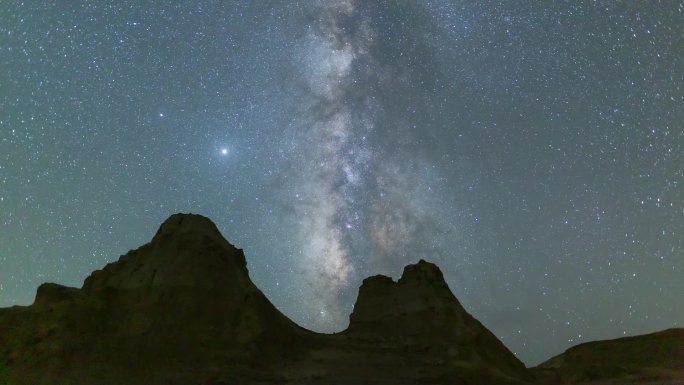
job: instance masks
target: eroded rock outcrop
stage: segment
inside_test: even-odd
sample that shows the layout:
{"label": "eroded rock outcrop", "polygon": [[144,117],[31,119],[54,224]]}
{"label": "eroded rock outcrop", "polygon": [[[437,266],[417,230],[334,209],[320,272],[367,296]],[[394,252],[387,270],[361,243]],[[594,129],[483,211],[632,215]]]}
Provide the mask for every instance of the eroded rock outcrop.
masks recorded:
{"label": "eroded rock outcrop", "polygon": [[28,308],[2,309],[0,317],[15,320],[0,326],[0,331],[12,336],[5,354],[12,357],[0,375],[12,379],[8,383],[17,383],[18,378],[30,379],[30,383],[106,384],[111,383],[199,383],[219,374],[227,378],[247,377],[269,381],[278,380],[274,373],[261,370],[288,354],[295,355],[313,333],[299,327],[277,310],[250,280],[243,252],[227,242],[209,219],[198,215],[176,214],[165,221],[150,243],[130,252],[90,275],[80,290],[55,284],[43,284],[38,290],[35,303]]}
{"label": "eroded rock outcrop", "polygon": [[[364,280],[347,330],[333,335],[319,334],[303,329],[279,312],[250,280],[244,253],[226,241],[209,218],[190,214],[176,214],[167,219],[150,242],[89,275],[81,289],[48,283],[39,286],[33,306],[0,309],[0,384],[70,384],[74,385],[143,384],[412,384],[522,384],[537,381],[503,344],[460,305],[436,265],[423,261],[407,266],[398,282],[380,275]],[[585,381],[588,363],[602,360],[601,352],[621,357],[621,353],[599,344],[596,349],[582,345],[542,365],[539,377],[552,381],[563,379]],[[665,365],[668,374],[674,373],[682,352],[670,349],[647,370]],[[658,343],[652,349],[665,345]]]}
{"label": "eroded rock outcrop", "polygon": [[349,328],[343,333],[352,338],[365,340],[374,344],[397,345],[397,350],[416,355],[416,361],[425,360],[441,363],[440,376],[457,376],[458,372],[478,371],[495,373],[503,379],[527,379],[524,365],[487,329],[478,321],[467,313],[448,287],[439,268],[433,264],[422,260],[415,264],[406,266],[400,279],[396,282],[386,276],[376,276],[365,279],[359,290],[359,295],[350,319]]}

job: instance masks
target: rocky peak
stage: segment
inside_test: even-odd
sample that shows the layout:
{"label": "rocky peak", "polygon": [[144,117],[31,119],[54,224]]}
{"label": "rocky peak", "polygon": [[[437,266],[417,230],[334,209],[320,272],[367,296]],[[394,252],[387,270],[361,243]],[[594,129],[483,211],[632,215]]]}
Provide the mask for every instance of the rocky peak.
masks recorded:
{"label": "rocky peak", "polygon": [[217,288],[223,289],[252,286],[248,276],[245,257],[242,250],[236,248],[223,237],[214,223],[204,216],[193,214],[174,214],[162,223],[151,242],[122,256],[118,261],[107,265],[104,269],[95,271],[84,283],[84,290],[88,291],[94,289],[108,287],[126,289],[145,287],[171,286]]}
{"label": "rocky peak", "polygon": [[420,357],[459,366],[458,362],[496,363],[500,370],[516,376],[525,374],[524,365],[488,330],[465,310],[450,290],[439,268],[433,264],[422,260],[415,264],[406,266],[400,279],[396,282],[385,276],[374,276],[364,280],[346,332],[350,337],[382,344],[389,344],[420,353]]}
{"label": "rocky peak", "polygon": [[432,284],[441,287],[446,286],[443,275],[440,269],[434,264],[421,259],[418,263],[405,266],[401,277],[397,283],[406,284],[413,282],[422,282],[428,284]]}
{"label": "rocky peak", "polygon": [[167,239],[176,238],[181,238],[210,239],[220,243],[228,243],[223,237],[214,223],[208,218],[201,215],[178,213],[172,215],[162,223],[154,237],[152,242],[159,242]]}
{"label": "rocky peak", "polygon": [[397,334],[403,335],[418,334],[425,332],[433,333],[437,324],[445,326],[450,323],[457,322],[469,316],[449,289],[439,268],[433,264],[422,260],[415,264],[406,266],[401,278],[396,282],[385,276],[376,276],[365,279],[359,290],[359,295],[353,311],[350,317],[349,331],[363,333],[368,331],[385,330],[392,330]]}

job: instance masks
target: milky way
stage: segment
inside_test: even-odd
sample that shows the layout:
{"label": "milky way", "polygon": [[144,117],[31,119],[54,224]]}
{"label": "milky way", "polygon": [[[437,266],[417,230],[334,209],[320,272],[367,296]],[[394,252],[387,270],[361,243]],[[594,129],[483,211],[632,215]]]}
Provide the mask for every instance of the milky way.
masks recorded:
{"label": "milky way", "polygon": [[532,2],[307,0],[258,2],[91,2],[79,4],[13,2],[0,9],[0,306],[31,303],[37,286],[46,280],[79,287],[88,273],[149,240],[160,223],[174,211],[209,215],[229,241],[245,250],[251,277],[280,310],[304,327],[329,333],[345,329],[362,279],[378,273],[398,278],[404,265],[422,258],[437,263],[458,299],[524,361],[532,365],[579,342],[643,333],[681,325],[684,320],[684,68],[684,6],[679,2]]}
{"label": "milky way", "polygon": [[[305,31],[298,39],[292,64],[303,95],[293,100],[297,116],[286,136],[295,139],[297,155],[288,173],[294,176],[294,188],[288,196],[294,196],[290,226],[298,229],[297,238],[301,250],[293,262],[303,270],[313,289],[303,293],[310,307],[306,313],[318,315],[310,320],[317,330],[338,331],[346,322],[352,301],[348,288],[359,284],[355,270],[389,273],[399,264],[414,261],[417,257],[438,258],[445,251],[433,245],[443,234],[439,230],[440,209],[450,212],[439,192],[432,191],[439,183],[438,173],[420,151],[404,149],[417,139],[416,126],[402,114],[394,115],[387,112],[388,103],[395,103],[382,94],[399,92],[431,77],[424,74],[417,77],[413,68],[400,63],[390,63],[379,57],[387,48],[380,32],[374,28],[373,17],[386,13],[390,17],[402,10],[346,1],[316,3],[304,17]],[[388,142],[395,142],[396,148],[388,148]],[[413,43],[423,44],[419,35]],[[404,108],[419,108],[408,104]]]}

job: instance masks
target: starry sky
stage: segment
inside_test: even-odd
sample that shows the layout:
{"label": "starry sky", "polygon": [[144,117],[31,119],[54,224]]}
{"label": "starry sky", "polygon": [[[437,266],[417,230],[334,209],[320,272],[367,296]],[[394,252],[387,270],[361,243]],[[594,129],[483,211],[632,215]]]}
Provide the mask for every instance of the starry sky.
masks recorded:
{"label": "starry sky", "polygon": [[175,211],[209,215],[230,242],[245,250],[252,279],[280,310],[304,327],[327,333],[345,329],[362,278],[380,273],[399,278],[403,266],[423,258],[439,265],[457,298],[527,364],[532,366],[577,343],[684,326],[684,2],[678,1],[383,1],[325,0],[273,1],[65,1],[3,1],[0,17],[0,306],[32,303],[36,287],[46,280],[79,287],[90,272],[149,241],[161,222]]}

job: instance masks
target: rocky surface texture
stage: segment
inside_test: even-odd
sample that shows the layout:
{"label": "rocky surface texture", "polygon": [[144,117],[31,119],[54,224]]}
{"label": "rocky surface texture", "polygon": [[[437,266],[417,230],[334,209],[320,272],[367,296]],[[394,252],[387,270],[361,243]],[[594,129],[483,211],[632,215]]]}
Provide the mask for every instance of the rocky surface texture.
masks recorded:
{"label": "rocky surface texture", "polygon": [[578,346],[530,371],[490,332],[464,309],[450,290],[437,266],[424,261],[406,267],[399,281],[379,275],[364,280],[347,331],[330,335],[304,330],[279,312],[250,280],[243,252],[225,240],[211,220],[198,215],[175,214],[164,222],[151,242],[92,273],[80,289],[49,283],[39,286],[33,306],[0,309],[0,385],[7,384],[166,384],[478,384],[589,383],[596,380],[672,378],[682,375],[684,338],[680,329],[628,340],[606,341]]}

